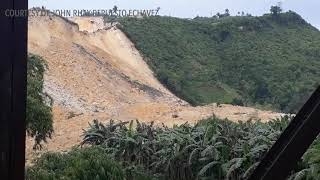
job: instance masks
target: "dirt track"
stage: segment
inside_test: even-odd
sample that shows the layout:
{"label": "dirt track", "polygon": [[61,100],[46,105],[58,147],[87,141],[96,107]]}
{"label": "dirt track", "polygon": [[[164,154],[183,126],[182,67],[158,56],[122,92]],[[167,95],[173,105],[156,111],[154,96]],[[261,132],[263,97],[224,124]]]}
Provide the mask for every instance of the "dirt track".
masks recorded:
{"label": "dirt track", "polygon": [[[258,119],[265,121],[278,117],[283,114],[257,110],[253,108],[224,105],[218,106],[214,104],[201,107],[192,107],[184,101],[178,98],[169,91],[155,78],[153,73],[128,38],[118,29],[114,27],[108,28],[101,26],[101,18],[78,18],[72,19],[79,24],[81,31],[77,25],[69,23],[60,17],[29,17],[29,52],[42,56],[47,61],[48,67],[45,76],[45,91],[54,98],[53,110],[55,134],[45,147],[45,150],[54,151],[64,151],[79,143],[81,139],[82,129],[88,128],[88,123],[95,119],[106,121],[113,119],[122,121],[136,119],[147,122],[154,121],[158,124],[164,123],[168,125],[179,124],[186,122],[194,123],[213,114],[220,118],[227,118],[235,121],[239,120]],[[31,157],[32,152],[31,148],[32,142],[29,138],[27,142],[27,156]]]}

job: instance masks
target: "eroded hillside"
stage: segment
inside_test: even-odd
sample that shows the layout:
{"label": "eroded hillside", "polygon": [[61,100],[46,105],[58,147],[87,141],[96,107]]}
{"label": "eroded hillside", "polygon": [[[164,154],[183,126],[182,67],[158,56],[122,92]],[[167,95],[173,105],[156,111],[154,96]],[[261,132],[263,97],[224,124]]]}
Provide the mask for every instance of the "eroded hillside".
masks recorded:
{"label": "eroded hillside", "polygon": [[[88,128],[88,123],[95,119],[105,121],[112,119],[123,121],[137,119],[147,122],[153,121],[157,124],[164,123],[168,125],[179,124],[186,122],[194,123],[198,120],[214,115],[220,118],[227,118],[235,121],[239,120],[258,119],[267,120],[278,117],[282,114],[245,107],[213,104],[200,107],[193,107],[170,92],[158,81],[135,47],[122,31],[113,26],[97,25],[102,18],[76,18],[72,19],[80,25],[81,32],[77,23],[72,23],[60,17],[54,16],[50,17],[29,17],[29,37],[28,44],[29,52],[43,57],[47,63],[47,68],[45,75],[44,89],[53,99],[54,131],[54,135],[45,147],[46,150],[57,151],[62,151],[78,144],[81,139],[82,129]],[[31,154],[31,140],[28,140],[28,153]]]}

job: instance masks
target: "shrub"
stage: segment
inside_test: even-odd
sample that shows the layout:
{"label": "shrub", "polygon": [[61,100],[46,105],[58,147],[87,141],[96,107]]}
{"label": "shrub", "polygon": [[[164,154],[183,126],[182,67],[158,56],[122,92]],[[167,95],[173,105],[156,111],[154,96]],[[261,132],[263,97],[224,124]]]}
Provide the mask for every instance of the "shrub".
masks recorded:
{"label": "shrub", "polygon": [[35,161],[35,165],[27,169],[26,178],[28,180],[54,180],[58,179],[73,180],[124,180],[125,178],[124,173],[120,165],[112,160],[105,152],[105,151],[99,148],[85,148],[81,149],[76,149],[72,150],[68,153],[63,154],[61,153],[48,153],[43,155]]}
{"label": "shrub", "polygon": [[244,106],[243,100],[238,98],[234,98],[232,102],[230,103],[233,105]]}

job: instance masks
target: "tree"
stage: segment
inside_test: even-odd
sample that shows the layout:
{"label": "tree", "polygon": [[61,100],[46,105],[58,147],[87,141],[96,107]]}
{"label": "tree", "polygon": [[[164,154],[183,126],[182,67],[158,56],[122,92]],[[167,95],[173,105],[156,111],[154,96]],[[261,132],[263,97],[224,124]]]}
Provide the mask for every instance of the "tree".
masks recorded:
{"label": "tree", "polygon": [[279,6],[271,6],[271,9],[270,10],[272,15],[274,16],[278,16],[282,11],[281,7]]}
{"label": "tree", "polygon": [[221,18],[221,14],[219,13],[218,13],[215,15],[219,18]]}
{"label": "tree", "polygon": [[225,12],[225,16],[230,16],[230,12],[229,9],[226,9]]}
{"label": "tree", "polygon": [[113,11],[116,15],[117,14],[118,8],[116,5],[113,7]]}
{"label": "tree", "polygon": [[[29,55],[28,60],[28,73],[27,78],[28,82],[27,87],[27,95],[26,118],[26,124],[27,134],[35,139],[35,143],[34,148],[41,148],[41,143],[43,140],[45,143],[47,138],[51,138],[51,134],[53,133],[53,121],[51,107],[52,101],[51,97],[44,93],[43,92],[43,79],[45,68],[44,61],[41,57],[33,55]],[[46,98],[50,99],[49,106],[45,99]]]}

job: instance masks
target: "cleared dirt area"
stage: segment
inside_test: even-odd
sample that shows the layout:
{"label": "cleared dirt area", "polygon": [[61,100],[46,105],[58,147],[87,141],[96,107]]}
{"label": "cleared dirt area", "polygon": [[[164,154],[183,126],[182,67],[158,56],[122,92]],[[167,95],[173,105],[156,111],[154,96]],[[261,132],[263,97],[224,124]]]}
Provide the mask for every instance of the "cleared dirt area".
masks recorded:
{"label": "cleared dirt area", "polygon": [[[219,105],[213,104],[200,107],[193,107],[170,92],[159,82],[132,43],[120,30],[115,27],[101,25],[101,18],[76,18],[72,20],[81,25],[80,31],[78,25],[71,23],[60,17],[55,16],[51,17],[29,17],[29,52],[42,56],[46,60],[48,67],[45,74],[45,90],[54,100],[53,108],[55,133],[50,141],[44,147],[44,151],[65,151],[78,144],[81,140],[82,129],[86,129],[89,122],[95,119],[106,122],[110,119],[125,121],[137,119],[146,122],[155,121],[156,124],[165,124],[169,126],[186,122],[194,123],[200,120],[214,115],[220,118],[227,118],[234,121],[253,119],[260,119],[264,121],[279,117],[284,114],[258,110],[253,108],[227,105]],[[27,154],[28,158],[32,157],[32,139],[27,139]]]}

